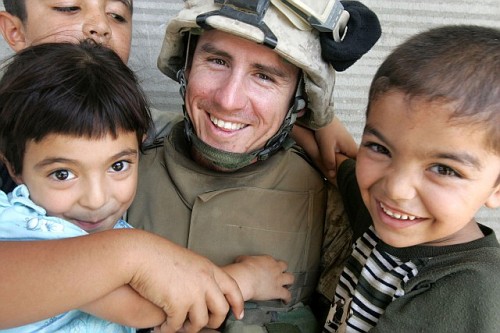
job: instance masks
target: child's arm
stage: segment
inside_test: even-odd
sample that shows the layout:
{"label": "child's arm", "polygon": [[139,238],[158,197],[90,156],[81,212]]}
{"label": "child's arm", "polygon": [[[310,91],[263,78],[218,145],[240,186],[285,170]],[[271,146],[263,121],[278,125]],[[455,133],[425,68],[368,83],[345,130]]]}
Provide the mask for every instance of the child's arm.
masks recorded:
{"label": "child's arm", "polygon": [[108,294],[121,286],[129,284],[142,296],[152,301],[164,311],[168,317],[168,321],[162,325],[164,332],[178,331],[184,324],[187,317],[188,332],[192,332],[205,326],[218,327],[225,317],[230,305],[238,319],[243,310],[242,296],[234,280],[205,258],[174,244],[159,236],[136,229],[121,229],[105,231],[86,236],[50,241],[14,242],[0,241],[0,265],[1,269],[0,288],[0,328],[14,327],[44,319],[69,310],[81,307]]}
{"label": "child's arm", "polygon": [[164,311],[139,295],[137,292],[127,285],[119,288],[99,299],[81,307],[80,310],[101,318],[129,327],[140,328],[154,327],[162,324],[166,319]]}
{"label": "child's arm", "polygon": [[244,300],[264,300],[281,299],[286,303],[291,300],[291,294],[287,287],[293,284],[294,280],[293,274],[286,272],[287,264],[283,261],[274,259],[273,257],[266,255],[260,256],[239,256],[234,263],[223,267],[224,271],[230,275],[237,283],[243,295]]}
{"label": "child's arm", "polygon": [[330,182],[335,183],[336,170],[338,163],[336,160],[336,153],[340,152],[348,157],[355,158],[357,151],[357,146],[352,136],[343,125],[336,116],[329,125],[315,131],[297,125],[292,128],[292,137],[306,152],[323,174]]}

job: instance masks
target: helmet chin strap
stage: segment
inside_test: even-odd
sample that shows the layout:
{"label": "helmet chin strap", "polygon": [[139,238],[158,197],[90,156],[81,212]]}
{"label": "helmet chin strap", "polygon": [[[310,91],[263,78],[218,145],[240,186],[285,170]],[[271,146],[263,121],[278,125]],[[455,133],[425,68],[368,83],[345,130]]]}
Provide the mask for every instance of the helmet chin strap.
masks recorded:
{"label": "helmet chin strap", "polygon": [[293,105],[289,109],[282,124],[275,135],[268,140],[263,148],[247,153],[238,153],[230,152],[218,149],[207,144],[197,137],[185,106],[185,95],[187,83],[184,70],[180,70],[177,75],[178,81],[181,85],[180,90],[181,95],[184,102],[183,106],[184,122],[184,131],[188,142],[192,144],[197,153],[206,161],[213,165],[215,169],[219,169],[227,171],[235,171],[260,160],[265,160],[275,153],[283,147],[288,148],[293,144],[293,140],[288,136],[296,120],[298,112],[302,110],[306,104],[302,92],[303,88],[302,75],[298,83]]}

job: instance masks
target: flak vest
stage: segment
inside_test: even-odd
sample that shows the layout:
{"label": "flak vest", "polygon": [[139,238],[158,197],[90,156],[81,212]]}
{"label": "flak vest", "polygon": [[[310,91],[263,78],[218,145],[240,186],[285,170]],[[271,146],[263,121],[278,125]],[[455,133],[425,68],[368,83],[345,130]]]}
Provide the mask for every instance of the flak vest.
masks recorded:
{"label": "flak vest", "polygon": [[[183,134],[182,123],[174,127],[163,143],[147,150],[140,160],[138,188],[135,200],[128,212],[127,221],[135,227],[151,231],[209,258],[218,265],[231,264],[238,255],[269,255],[288,262],[288,271],[295,274],[295,283],[291,289],[293,298],[288,307],[298,302],[307,302],[317,283],[326,208],[326,191],[324,178],[293,148],[279,152],[267,160],[258,162],[235,172],[227,173],[209,170],[195,163],[189,156],[189,146]],[[285,307],[281,302],[265,302],[268,306]]]}

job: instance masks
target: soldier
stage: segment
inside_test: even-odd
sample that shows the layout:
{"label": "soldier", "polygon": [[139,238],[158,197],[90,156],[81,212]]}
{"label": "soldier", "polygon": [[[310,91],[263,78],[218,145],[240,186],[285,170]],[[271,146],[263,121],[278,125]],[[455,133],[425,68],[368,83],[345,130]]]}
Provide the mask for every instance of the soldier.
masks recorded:
{"label": "soldier", "polygon": [[[351,238],[337,191],[288,138],[296,119],[314,130],[336,120],[333,111],[334,64],[341,67],[341,59],[325,60],[322,54],[322,45],[335,43],[334,36],[341,36],[349,15],[339,2],[311,1],[309,6],[295,7],[276,1],[225,1],[199,0],[185,2],[185,8],[168,23],[158,64],[163,73],[180,83],[184,106],[184,118],[161,140],[150,146],[141,160],[138,193],[128,213],[128,221],[136,227],[151,231],[203,255],[221,266],[230,265],[231,275],[236,278],[242,290],[254,290],[251,294],[243,295],[247,302],[244,321],[228,320],[223,332],[275,332],[278,328],[286,332],[315,332],[318,326],[312,309],[322,304],[322,300],[331,300],[338,276],[350,251]],[[238,255],[267,255],[286,262],[295,279],[292,285],[277,285],[270,289],[263,288],[267,279],[284,280],[281,276],[272,277],[261,269],[240,263]],[[326,7],[329,20],[323,24],[312,15],[305,21],[299,8],[317,8]],[[362,6],[359,12],[372,13]],[[322,314],[319,310],[316,314],[322,322]]]}

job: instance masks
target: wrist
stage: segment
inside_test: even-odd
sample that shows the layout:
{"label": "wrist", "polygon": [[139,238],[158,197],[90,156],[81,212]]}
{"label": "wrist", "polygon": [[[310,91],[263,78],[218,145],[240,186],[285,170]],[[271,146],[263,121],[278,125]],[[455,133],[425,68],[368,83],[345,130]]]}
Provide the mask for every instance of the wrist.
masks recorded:
{"label": "wrist", "polygon": [[253,287],[248,278],[252,276],[250,272],[248,272],[244,269],[243,264],[238,263],[235,263],[222,267],[223,270],[235,280],[242,294],[244,302],[253,299],[255,295],[255,291]]}

